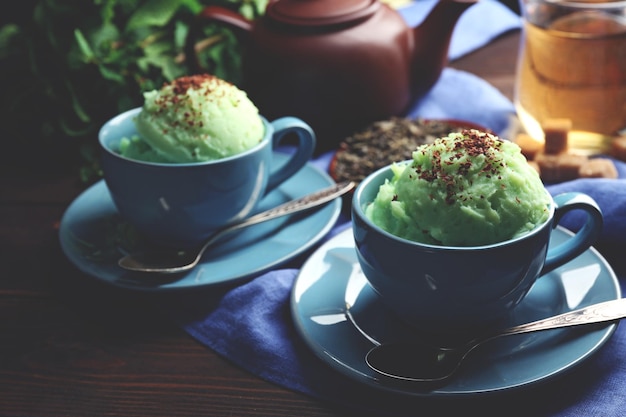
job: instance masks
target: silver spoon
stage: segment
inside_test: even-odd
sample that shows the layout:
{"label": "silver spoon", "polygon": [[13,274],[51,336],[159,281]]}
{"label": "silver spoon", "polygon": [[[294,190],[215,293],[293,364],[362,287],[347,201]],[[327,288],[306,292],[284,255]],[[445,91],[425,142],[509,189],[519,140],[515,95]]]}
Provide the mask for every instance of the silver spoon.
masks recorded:
{"label": "silver spoon", "polygon": [[123,257],[118,261],[118,265],[126,270],[167,274],[178,273],[190,270],[195,267],[208,247],[227,233],[283,216],[311,209],[331,201],[353,189],[356,183],[349,181],[345,181],[308,195],[285,203],[276,207],[249,217],[239,222],[228,225],[217,231],[198,249],[194,251],[178,251],[174,250],[168,251],[164,250],[132,253]]}
{"label": "silver spoon", "polygon": [[497,333],[474,339],[462,346],[454,348],[446,347],[435,347],[415,342],[383,343],[371,349],[366,355],[366,362],[372,369],[384,376],[398,380],[423,383],[440,383],[451,377],[459,368],[463,361],[471,351],[486,342],[505,336],[583,325],[615,321],[626,317],[626,299],[622,298],[597,304],[544,319],[508,328]]}

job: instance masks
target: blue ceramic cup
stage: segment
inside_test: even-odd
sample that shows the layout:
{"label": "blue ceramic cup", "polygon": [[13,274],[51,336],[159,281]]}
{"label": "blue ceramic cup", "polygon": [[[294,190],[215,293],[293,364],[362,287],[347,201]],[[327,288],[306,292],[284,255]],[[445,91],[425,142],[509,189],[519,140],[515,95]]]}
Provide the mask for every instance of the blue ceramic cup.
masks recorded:
{"label": "blue ceramic cup", "polygon": [[[394,176],[387,166],[375,172],[361,182],[353,195],[352,213],[353,229],[358,260],[364,274],[385,305],[399,317],[411,325],[434,336],[451,337],[478,333],[504,324],[512,311],[526,295],[539,277],[570,261],[588,249],[601,234],[604,219],[596,202],[588,196],[580,193],[566,193],[552,198],[549,218],[542,224],[523,236],[493,244],[475,247],[456,247],[429,245],[403,239],[383,230],[366,217],[365,209],[375,198],[384,181]],[[572,210],[582,210],[587,213],[586,222],[579,232],[558,246],[549,246],[551,232],[563,215]]]}
{"label": "blue ceramic cup", "polygon": [[[220,227],[248,216],[268,192],[275,188],[301,169],[310,159],[315,148],[315,135],[311,128],[302,120],[292,117],[280,118],[270,123],[264,117],[265,135],[258,145],[240,154],[213,161],[175,164],[146,162],[123,157],[118,152],[120,140],[137,134],[133,120],[141,109],[137,108],[121,114],[106,122],[99,131],[99,142],[102,153],[102,167],[106,184],[121,216],[145,236],[158,244],[182,248],[198,244]],[[274,150],[287,133],[297,136],[297,149],[283,165],[277,166],[273,161]]]}

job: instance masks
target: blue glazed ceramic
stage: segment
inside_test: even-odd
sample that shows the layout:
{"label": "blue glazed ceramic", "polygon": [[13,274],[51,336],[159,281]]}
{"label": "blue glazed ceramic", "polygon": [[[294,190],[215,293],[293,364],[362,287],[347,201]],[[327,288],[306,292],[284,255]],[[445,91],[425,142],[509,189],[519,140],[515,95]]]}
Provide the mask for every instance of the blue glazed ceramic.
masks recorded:
{"label": "blue glazed ceramic", "polygon": [[[133,119],[141,109],[137,108],[121,114],[104,124],[99,133],[99,142],[102,149],[102,165],[105,181],[115,205],[123,217],[145,235],[160,244],[179,247],[194,245],[205,239],[216,229],[245,217],[254,211],[264,196],[302,168],[312,156],[315,146],[315,135],[309,126],[299,119],[291,117],[282,118],[270,123],[264,119],[265,135],[260,144],[249,150],[237,155],[215,161],[174,164],[143,162],[122,157],[117,151],[121,138],[136,135]],[[298,139],[297,151],[283,164],[275,164],[273,158],[274,150],[287,133],[295,133]]]}
{"label": "blue glazed ceramic", "polygon": [[[614,334],[619,323],[586,329],[569,328],[533,333],[494,340],[470,354],[457,374],[441,386],[423,389],[410,382],[393,381],[370,368],[364,359],[369,350],[382,343],[418,340],[429,342],[428,335],[414,329],[397,319],[397,315],[390,311],[373,290],[362,273],[356,255],[352,230],[347,229],[328,240],[311,255],[301,268],[292,290],[291,309],[294,326],[304,342],[319,359],[335,371],[373,390],[372,394],[390,392],[404,396],[446,400],[461,400],[495,394],[511,394],[514,390],[527,389],[560,377],[585,363],[602,348]],[[508,327],[564,313],[596,303],[621,298],[620,282],[608,262],[594,249],[590,248],[581,255],[539,279],[529,293],[515,309],[506,325]],[[551,244],[559,244],[571,239],[571,233],[558,225],[551,233]]]}
{"label": "blue glazed ceramic", "polygon": [[[538,277],[568,262],[588,249],[600,234],[603,223],[602,215],[598,206],[589,196],[578,193],[570,193],[557,196],[553,199],[548,220],[526,235],[496,244],[474,247],[450,247],[423,244],[403,239],[382,230],[364,215],[365,208],[375,197],[381,184],[393,177],[390,168],[386,167],[377,171],[361,182],[354,194],[352,207],[354,236],[358,260],[366,277],[383,302],[400,317],[412,325],[436,335],[456,335],[471,334],[499,325],[508,320],[508,315],[528,293]],[[575,210],[584,210],[588,215],[585,226],[571,238],[555,247],[549,247],[551,232],[565,213]]]}

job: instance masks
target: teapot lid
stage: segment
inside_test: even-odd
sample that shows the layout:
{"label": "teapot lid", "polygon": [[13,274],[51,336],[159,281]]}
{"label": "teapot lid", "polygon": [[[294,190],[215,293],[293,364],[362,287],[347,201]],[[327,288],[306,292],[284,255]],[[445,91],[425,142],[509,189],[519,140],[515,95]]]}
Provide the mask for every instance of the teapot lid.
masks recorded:
{"label": "teapot lid", "polygon": [[380,2],[375,0],[277,0],[269,3],[266,9],[266,15],[274,20],[285,24],[301,26],[323,26],[341,24],[352,22],[356,20],[365,19],[374,14],[380,6]]}

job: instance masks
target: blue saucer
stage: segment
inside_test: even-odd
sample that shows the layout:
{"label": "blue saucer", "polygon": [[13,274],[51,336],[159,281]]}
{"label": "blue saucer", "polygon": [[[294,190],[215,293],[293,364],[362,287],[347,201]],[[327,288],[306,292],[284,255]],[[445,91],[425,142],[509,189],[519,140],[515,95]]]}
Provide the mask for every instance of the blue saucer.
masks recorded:
{"label": "blue saucer", "polygon": [[[69,205],[61,220],[59,236],[63,252],[78,269],[90,276],[118,287],[143,291],[166,291],[197,288],[245,280],[282,264],[302,253],[314,245],[329,232],[337,220],[341,210],[341,199],[337,199],[317,210],[302,214],[296,214],[249,227],[231,236],[207,251],[199,265],[192,271],[179,275],[147,274],[125,271],[116,264],[126,248],[139,249],[142,245],[140,236],[120,218],[105,183],[101,180],[86,190]],[[332,185],[334,181],[328,175],[311,164],[307,164],[293,177],[268,194],[262,202],[259,211],[264,210]],[[275,153],[277,159],[286,159],[285,154]]]}
{"label": "blue saucer", "polygon": [[[412,383],[391,382],[367,367],[365,356],[374,344],[421,337],[415,331],[402,323],[382,304],[362,273],[356,257],[352,229],[347,229],[324,244],[307,260],[297,278],[292,291],[292,314],[297,330],[306,343],[319,358],[337,371],[357,381],[379,389],[414,396],[437,397],[461,396],[491,393],[523,387],[550,379],[576,366],[596,352],[614,334],[617,324],[610,324],[600,328],[568,328],[506,337],[483,345],[469,355],[457,374],[444,385],[431,390],[419,390]],[[562,313],[596,303],[621,298],[621,292],[617,278],[609,265],[595,249],[591,248],[571,262],[540,278],[527,296],[515,310],[508,325],[515,325]],[[558,226],[551,235],[552,242],[559,243],[571,234],[566,230]]]}

